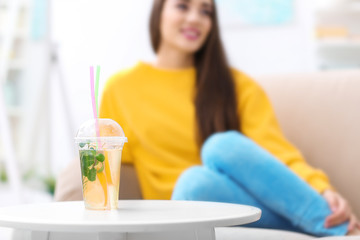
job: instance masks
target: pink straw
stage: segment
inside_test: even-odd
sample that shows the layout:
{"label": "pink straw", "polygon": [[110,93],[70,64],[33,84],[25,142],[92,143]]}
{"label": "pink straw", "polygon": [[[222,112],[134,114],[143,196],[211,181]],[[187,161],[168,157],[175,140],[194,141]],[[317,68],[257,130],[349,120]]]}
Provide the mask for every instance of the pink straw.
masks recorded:
{"label": "pink straw", "polygon": [[96,132],[98,139],[98,146],[96,147],[100,147],[101,146],[100,139],[99,140],[100,135],[98,119],[96,105],[95,93],[94,84],[94,68],[92,65],[90,68],[90,76],[91,92],[92,106],[93,110],[93,114],[95,121],[96,128]]}

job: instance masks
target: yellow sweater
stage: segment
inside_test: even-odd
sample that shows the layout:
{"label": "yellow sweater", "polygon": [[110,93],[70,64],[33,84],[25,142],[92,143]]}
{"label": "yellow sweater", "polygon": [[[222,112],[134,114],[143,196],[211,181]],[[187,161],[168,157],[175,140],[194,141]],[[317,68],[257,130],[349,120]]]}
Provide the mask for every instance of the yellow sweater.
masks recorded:
{"label": "yellow sweater", "polygon": [[[149,64],[141,62],[132,68],[120,72],[111,77],[106,84],[102,97],[100,116],[104,118],[111,118],[121,125],[129,141],[123,148],[122,161],[128,163],[133,163],[137,172],[144,199],[170,199],[176,180],[183,171],[192,166],[201,164],[200,154],[195,137],[195,111],[193,101],[195,90],[195,68],[180,70],[166,70],[156,68]],[[283,162],[320,193],[330,187],[328,179],[324,173],[309,166],[304,160],[300,152],[285,139],[279,127],[268,99],[261,87],[248,77],[239,71],[232,70],[235,82],[238,99],[238,109],[241,125],[238,129],[244,134],[252,139]]]}

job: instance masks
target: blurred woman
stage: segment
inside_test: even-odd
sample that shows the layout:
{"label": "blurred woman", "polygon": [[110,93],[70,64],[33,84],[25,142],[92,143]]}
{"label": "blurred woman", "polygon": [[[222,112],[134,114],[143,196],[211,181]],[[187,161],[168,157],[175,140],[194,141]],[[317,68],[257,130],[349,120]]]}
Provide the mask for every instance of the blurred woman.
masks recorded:
{"label": "blurred woman", "polygon": [[348,203],[340,194],[334,191],[324,173],[309,166],[305,161],[299,151],[286,140],[280,130],[270,103],[266,95],[259,85],[245,74],[229,66],[221,43],[215,3],[211,0],[154,0],[150,23],[150,29],[152,46],[157,55],[156,61],[152,63],[139,62],[136,66],[119,72],[108,81],[104,91],[101,106],[101,117],[114,119],[122,126],[129,140],[129,144],[124,149],[122,161],[134,164],[137,171],[144,199],[166,199],[216,201],[253,205],[262,209],[262,218],[250,226],[299,231],[321,236],[326,235],[343,235],[357,232],[359,224]]}

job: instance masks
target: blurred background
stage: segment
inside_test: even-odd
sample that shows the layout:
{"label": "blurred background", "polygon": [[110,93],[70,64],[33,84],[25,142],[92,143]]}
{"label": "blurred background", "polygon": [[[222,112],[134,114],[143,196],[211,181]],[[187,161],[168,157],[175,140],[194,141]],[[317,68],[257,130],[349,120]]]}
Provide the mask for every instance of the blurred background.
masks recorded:
{"label": "blurred background", "polygon": [[[42,202],[52,201],[56,176],[75,156],[73,139],[80,124],[92,117],[90,94],[89,73],[89,65],[101,65],[100,90],[108,77],[121,69],[132,66],[139,60],[152,61],[155,55],[151,52],[148,30],[148,21],[152,0],[119,1],[115,0],[0,0],[0,176],[0,207],[20,203]],[[222,37],[231,65],[253,76],[300,72],[325,71],[329,69],[350,68],[360,68],[360,0],[216,0],[219,10]]]}

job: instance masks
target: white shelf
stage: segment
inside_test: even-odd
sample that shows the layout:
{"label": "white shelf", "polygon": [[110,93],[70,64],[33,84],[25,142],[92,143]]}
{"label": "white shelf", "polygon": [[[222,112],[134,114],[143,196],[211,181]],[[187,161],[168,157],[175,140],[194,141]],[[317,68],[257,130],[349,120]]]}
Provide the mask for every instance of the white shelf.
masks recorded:
{"label": "white shelf", "polygon": [[344,4],[340,4],[327,7],[322,7],[318,8],[317,13],[320,14],[337,13],[335,14],[342,13],[360,13],[360,2],[354,2],[352,3]]}
{"label": "white shelf", "polygon": [[360,21],[360,1],[356,0],[350,1],[332,0],[334,1],[327,0],[323,0],[323,2],[327,2],[327,8],[324,3],[323,8],[318,8],[315,12],[315,28],[317,31],[319,38],[315,40],[316,48],[316,54],[318,65],[321,68],[329,69],[352,68],[358,68],[360,65],[360,25],[358,24]]}
{"label": "white shelf", "polygon": [[[10,174],[15,179],[14,183],[17,187],[21,181],[18,177],[17,170],[21,176],[21,167],[26,162],[22,157],[18,151],[18,146],[21,139],[19,133],[23,123],[24,111],[23,103],[19,99],[22,93],[21,91],[24,84],[23,80],[25,69],[26,50],[29,39],[30,23],[32,0],[18,0],[18,4],[13,0],[0,0],[0,56],[7,55],[5,64],[6,78],[0,80],[4,82],[5,91],[4,94],[5,111],[1,113],[6,115],[6,119],[10,121],[5,126],[10,128],[8,134],[11,136],[6,136],[0,140],[0,162],[4,163],[4,166],[8,166],[9,171],[7,173],[10,180]],[[5,190],[0,187],[0,205],[8,203],[5,200],[10,204],[14,202],[11,197],[4,195]],[[5,155],[7,151],[10,155],[8,156],[13,158],[19,164],[14,166],[14,162],[9,162]],[[9,149],[5,149],[5,145],[10,145]],[[11,44],[8,44],[7,40],[11,41]],[[0,230],[0,239],[3,239],[1,235]],[[0,132],[1,137],[3,137],[2,132]]]}
{"label": "white shelf", "polygon": [[360,48],[360,38],[359,40],[355,40],[340,38],[334,38],[330,39],[321,39],[317,41],[318,47],[325,48]]}

